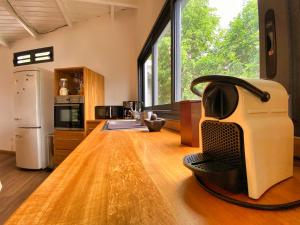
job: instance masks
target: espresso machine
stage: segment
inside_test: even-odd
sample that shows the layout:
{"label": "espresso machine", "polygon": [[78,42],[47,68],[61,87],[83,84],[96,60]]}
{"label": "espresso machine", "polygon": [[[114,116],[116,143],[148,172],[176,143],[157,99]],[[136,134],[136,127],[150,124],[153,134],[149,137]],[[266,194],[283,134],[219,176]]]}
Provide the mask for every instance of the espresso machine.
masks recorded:
{"label": "espresso machine", "polygon": [[[279,204],[263,204],[244,202],[223,194],[211,186],[216,186],[227,191],[235,193],[244,193],[253,199],[258,199],[272,186],[293,176],[293,145],[294,133],[293,124],[288,114],[288,94],[282,85],[274,81],[257,79],[250,79],[244,80],[233,77],[217,75],[209,75],[196,78],[191,85],[191,91],[202,98],[202,113],[199,126],[200,146],[200,152],[188,155],[183,160],[185,166],[191,170],[197,179],[200,186],[213,195],[227,202],[245,207],[266,210],[274,210],[292,208],[300,205],[300,200]],[[203,94],[195,88],[196,84],[209,82]]]}
{"label": "espresso machine", "polygon": [[124,115],[124,119],[133,119],[133,115],[132,112],[137,111],[137,112],[141,112],[143,109],[143,102],[137,101],[123,101]]}

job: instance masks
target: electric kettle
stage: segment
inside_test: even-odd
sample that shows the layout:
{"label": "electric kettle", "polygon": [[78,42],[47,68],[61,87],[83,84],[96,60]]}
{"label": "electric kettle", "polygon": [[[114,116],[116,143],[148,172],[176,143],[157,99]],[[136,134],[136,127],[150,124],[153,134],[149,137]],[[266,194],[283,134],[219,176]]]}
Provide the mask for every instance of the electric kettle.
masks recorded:
{"label": "electric kettle", "polygon": [[[197,95],[202,97],[202,113],[199,125],[200,145],[200,153],[189,155],[185,157],[183,161],[185,166],[193,171],[194,174],[201,184],[210,183],[218,186],[228,191],[236,193],[245,192],[250,198],[257,199],[272,186],[292,176],[293,176],[293,145],[294,133],[293,124],[288,115],[288,94],[282,85],[274,81],[257,79],[250,79],[244,80],[234,77],[218,75],[209,75],[200,77],[194,80],[191,85],[191,91]],[[209,82],[205,89],[203,94],[196,89],[196,84]]]}

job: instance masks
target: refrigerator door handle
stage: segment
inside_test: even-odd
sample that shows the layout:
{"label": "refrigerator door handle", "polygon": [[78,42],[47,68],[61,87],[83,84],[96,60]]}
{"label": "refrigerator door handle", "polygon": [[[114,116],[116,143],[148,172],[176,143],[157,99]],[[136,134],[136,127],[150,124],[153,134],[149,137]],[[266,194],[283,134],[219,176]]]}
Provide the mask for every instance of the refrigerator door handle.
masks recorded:
{"label": "refrigerator door handle", "polygon": [[40,129],[41,127],[42,126],[36,127],[24,127],[21,126],[17,128],[28,129]]}

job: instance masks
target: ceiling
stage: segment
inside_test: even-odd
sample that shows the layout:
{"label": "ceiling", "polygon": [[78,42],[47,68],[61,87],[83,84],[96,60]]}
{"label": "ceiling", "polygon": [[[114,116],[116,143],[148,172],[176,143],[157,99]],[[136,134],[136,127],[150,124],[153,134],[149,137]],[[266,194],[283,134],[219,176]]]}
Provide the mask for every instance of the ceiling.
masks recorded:
{"label": "ceiling", "polygon": [[48,33],[65,26],[71,26],[76,23],[105,15],[110,14],[112,21],[119,11],[130,9],[136,9],[138,6],[138,0],[0,0],[0,45],[8,47],[15,41],[31,36],[36,38],[41,35]]}

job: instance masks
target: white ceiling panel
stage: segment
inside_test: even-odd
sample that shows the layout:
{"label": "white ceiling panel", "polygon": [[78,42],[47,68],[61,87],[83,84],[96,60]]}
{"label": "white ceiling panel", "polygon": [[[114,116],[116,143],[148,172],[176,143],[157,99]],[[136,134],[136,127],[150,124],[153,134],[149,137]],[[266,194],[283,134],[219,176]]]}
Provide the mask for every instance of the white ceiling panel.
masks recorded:
{"label": "white ceiling panel", "polygon": [[136,9],[138,0],[0,0],[0,44],[5,45],[20,39],[31,36],[37,37],[39,35],[47,33],[68,25],[68,26],[72,26],[72,24],[91,19],[92,18],[99,17],[110,14],[112,19],[121,10]]}
{"label": "white ceiling panel", "polygon": [[12,16],[10,14],[5,8],[1,6],[1,1],[0,3],[0,39],[2,40],[8,44],[15,41],[29,36],[29,35],[27,32],[17,20]]}
{"label": "white ceiling panel", "polygon": [[55,0],[49,0],[45,1],[41,0],[8,0],[16,11],[17,11],[20,16],[25,19],[28,25],[32,27],[36,30],[38,34],[48,32],[52,30],[56,27],[61,27],[67,25],[64,18]]}
{"label": "white ceiling panel", "polygon": [[74,23],[90,19],[91,18],[98,17],[109,13],[110,11],[110,7],[106,5],[101,5],[90,3],[85,3],[74,1],[75,2],[69,1],[64,1],[67,6],[66,9],[67,14],[69,15],[71,19]]}

